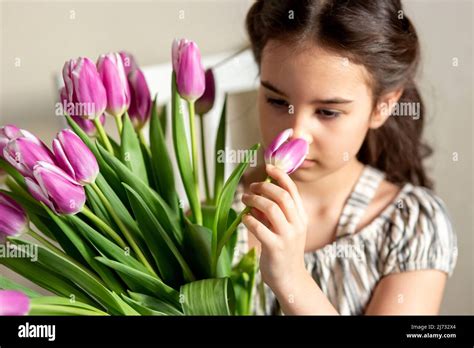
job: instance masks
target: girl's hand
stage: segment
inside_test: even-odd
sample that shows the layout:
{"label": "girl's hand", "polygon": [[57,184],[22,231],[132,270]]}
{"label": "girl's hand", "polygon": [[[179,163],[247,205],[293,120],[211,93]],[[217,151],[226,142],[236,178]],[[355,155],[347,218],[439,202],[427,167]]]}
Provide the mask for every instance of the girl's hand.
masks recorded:
{"label": "girl's hand", "polygon": [[296,186],[290,177],[282,170],[272,165],[267,164],[266,169],[269,176],[277,182],[279,186],[273,183],[266,182],[254,183],[250,185],[251,194],[244,194],[241,201],[248,206],[252,207],[250,213],[243,216],[242,221],[248,229],[261,242],[260,268],[263,281],[275,292],[277,289],[289,287],[306,272],[304,257],[308,219]]}

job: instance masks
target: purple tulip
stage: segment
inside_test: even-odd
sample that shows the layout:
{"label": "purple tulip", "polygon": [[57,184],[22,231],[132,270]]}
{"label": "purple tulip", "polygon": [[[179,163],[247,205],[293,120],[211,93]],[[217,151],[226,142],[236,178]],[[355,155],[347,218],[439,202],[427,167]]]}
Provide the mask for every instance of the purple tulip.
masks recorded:
{"label": "purple tulip", "polygon": [[76,181],[60,168],[47,162],[38,162],[34,168],[34,180],[30,178],[25,178],[26,184],[30,192],[34,198],[44,203],[55,212],[58,214],[71,215],[75,214],[81,211],[85,203],[86,199],[84,188]]}
{"label": "purple tulip", "polygon": [[30,310],[30,301],[28,297],[23,293],[19,291],[11,290],[0,290],[0,316],[22,316],[27,314]]}
{"label": "purple tulip", "polygon": [[141,129],[145,125],[148,120],[150,116],[151,108],[151,96],[149,88],[144,75],[142,71],[138,68],[130,72],[128,76],[129,85],[131,94],[131,101],[130,106],[128,112],[131,120],[133,124],[136,129]]}
{"label": "purple tulip", "polygon": [[6,161],[8,162],[24,176],[31,177],[33,176],[33,169],[38,161],[45,161],[54,164],[54,157],[51,151],[40,140],[33,136],[26,137],[20,137],[9,141],[3,150],[3,155]]}
{"label": "purple tulip", "polygon": [[61,168],[74,179],[82,185],[90,184],[94,182],[99,172],[99,167],[96,158],[86,145],[75,133],[68,129],[65,129],[58,133],[57,137],[53,141],[53,150],[56,157],[56,161]]}
{"label": "purple tulip", "polygon": [[0,192],[0,241],[4,239],[4,237],[9,236],[17,236],[27,231],[29,227],[28,219],[26,214],[22,207],[15,201],[7,195]]}
{"label": "purple tulip", "polygon": [[106,90],[107,100],[107,106],[106,111],[113,116],[118,117],[122,115],[128,108],[130,104],[130,92],[126,75],[122,59],[119,53],[108,53],[110,54],[101,55],[98,60],[97,65],[98,71]]}
{"label": "purple tulip", "polygon": [[123,64],[126,75],[128,76],[133,70],[138,69],[138,66],[135,59],[133,55],[127,52],[123,51],[119,52],[119,53],[122,59]]}
{"label": "purple tulip", "polygon": [[[107,94],[96,67],[94,63],[89,59],[85,57],[81,57],[77,59],[72,59],[66,62],[63,68],[63,78],[65,86],[65,96],[68,103],[64,109],[71,116],[81,116],[90,119],[94,119],[102,115],[107,105]],[[64,102],[63,98],[60,100]]]}
{"label": "purple tulip", "polygon": [[205,73],[202,65],[200,52],[198,47],[194,42],[183,39],[181,40],[174,40],[172,48],[172,56],[173,68],[176,74],[176,78],[177,88],[179,93],[183,99],[193,102],[203,95],[205,87]]}
{"label": "purple tulip", "polygon": [[13,125],[7,125],[0,128],[0,158],[3,158],[3,150],[10,141],[19,138],[27,138],[31,140],[41,146],[47,149],[46,145],[43,144],[38,138],[28,131],[17,127]]}
{"label": "purple tulip", "polygon": [[214,104],[215,98],[215,84],[214,75],[212,69],[207,69],[205,73],[205,87],[204,94],[196,101],[195,106],[196,114],[203,115],[209,112],[212,108]]}
{"label": "purple tulip", "polygon": [[[81,128],[87,135],[91,136],[91,137],[96,135],[97,131],[97,130],[93,122],[86,117],[84,116],[71,116],[71,117]],[[60,98],[63,105],[67,105],[68,101],[66,89],[65,87],[62,87],[60,91]],[[105,116],[106,115],[102,114],[99,119],[102,125],[106,124],[105,123]]]}
{"label": "purple tulip", "polygon": [[309,150],[309,144],[303,139],[299,138],[291,140],[287,140],[293,135],[293,129],[289,128],[280,133],[271,143],[266,150],[264,156],[266,164],[272,164],[289,174],[297,170],[298,168],[303,162]]}

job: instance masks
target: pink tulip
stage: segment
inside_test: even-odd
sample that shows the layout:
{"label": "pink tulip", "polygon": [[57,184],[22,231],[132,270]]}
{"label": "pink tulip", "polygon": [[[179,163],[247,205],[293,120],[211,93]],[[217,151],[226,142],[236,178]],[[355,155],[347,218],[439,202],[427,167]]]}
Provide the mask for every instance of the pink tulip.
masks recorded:
{"label": "pink tulip", "polygon": [[30,301],[28,297],[23,293],[19,291],[11,290],[0,290],[0,316],[20,316],[27,315],[30,310]]}
{"label": "pink tulip", "polygon": [[196,114],[203,115],[209,112],[212,108],[214,104],[215,98],[215,84],[214,75],[212,69],[207,69],[205,73],[205,87],[204,94],[196,101],[195,106]]}
{"label": "pink tulip", "polygon": [[17,236],[27,231],[29,227],[28,219],[26,214],[23,208],[15,201],[7,195],[0,192],[0,241],[4,239],[4,237],[9,236]]}
{"label": "pink tulip", "polygon": [[126,75],[128,76],[133,70],[138,69],[138,66],[135,59],[133,55],[125,51],[124,51],[119,52],[119,53],[122,59],[123,64]]}
{"label": "pink tulip", "polygon": [[[84,116],[71,116],[71,117],[81,128],[87,135],[91,136],[91,137],[96,135],[97,134],[97,130],[93,122],[86,117]],[[62,87],[60,91],[60,96],[62,104],[67,106],[68,102],[66,88]],[[106,115],[102,114],[99,119],[102,125],[106,124],[105,123],[105,116]]]}
{"label": "pink tulip", "polygon": [[122,59],[119,53],[108,53],[100,56],[97,63],[97,67],[98,71],[106,90],[107,100],[107,106],[106,111],[110,114],[116,117],[121,116],[128,108],[130,104],[130,92],[126,75]]}
{"label": "pink tulip", "polygon": [[6,161],[8,162],[24,176],[33,177],[33,169],[38,161],[45,161],[54,164],[54,157],[51,151],[40,140],[31,135],[27,137],[20,137],[9,141],[3,150],[3,155]]}
{"label": "pink tulip", "polygon": [[90,119],[94,119],[102,115],[107,105],[107,94],[96,67],[94,63],[89,59],[85,57],[81,57],[77,59],[72,59],[66,62],[63,68],[63,78],[65,86],[65,93],[61,99],[61,101],[67,100],[68,104],[66,104],[65,111],[71,116],[81,116]]}
{"label": "pink tulip", "polygon": [[151,108],[151,94],[145,77],[143,73],[136,62],[135,58],[130,53],[122,51],[120,55],[122,59],[129,86],[130,94],[130,105],[128,111],[129,116],[136,130],[137,129],[141,129],[146,123],[151,115],[150,116]]}
{"label": "pink tulip", "polygon": [[58,214],[73,215],[81,211],[85,203],[86,199],[84,188],[76,181],[60,168],[47,162],[39,162],[35,165],[33,173],[34,175],[34,180],[30,178],[25,178],[26,184],[32,196],[36,199],[42,202]]}
{"label": "pink tulip", "polygon": [[272,164],[289,174],[297,170],[298,168],[303,162],[309,150],[309,144],[303,139],[299,138],[291,140],[287,140],[293,135],[293,129],[290,128],[283,131],[273,140],[266,150],[264,156],[266,164]]}
{"label": "pink tulip", "polygon": [[47,149],[46,145],[39,140],[38,138],[28,131],[17,127],[13,125],[7,125],[0,128],[0,158],[3,158],[3,150],[10,141],[19,138],[27,138],[31,140],[37,144]]}
{"label": "pink tulip", "polygon": [[202,67],[201,57],[198,46],[194,42],[183,39],[181,40],[174,40],[172,48],[172,56],[173,68],[176,74],[177,89],[182,98],[188,101],[195,101],[203,95],[205,87],[205,74],[203,66]]}
{"label": "pink tulip", "polygon": [[145,77],[143,73],[140,69],[132,70],[128,76],[129,85],[131,93],[131,100],[130,107],[128,111],[131,120],[133,124],[136,129],[141,129],[146,123],[150,117],[151,109],[151,96]]}
{"label": "pink tulip", "polygon": [[61,168],[79,183],[83,185],[90,184],[94,182],[99,172],[99,167],[96,158],[86,145],[75,133],[68,129],[65,129],[58,133],[57,137],[53,141],[53,150],[56,157],[56,161]]}

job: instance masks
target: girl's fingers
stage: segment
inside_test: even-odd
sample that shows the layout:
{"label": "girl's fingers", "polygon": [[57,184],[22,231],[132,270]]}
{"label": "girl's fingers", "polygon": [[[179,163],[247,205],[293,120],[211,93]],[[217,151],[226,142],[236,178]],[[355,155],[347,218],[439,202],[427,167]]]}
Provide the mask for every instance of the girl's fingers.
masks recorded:
{"label": "girl's fingers", "polygon": [[279,186],[285,190],[290,193],[296,206],[301,218],[304,220],[307,220],[305,211],[303,203],[295,183],[291,179],[288,174],[287,174],[279,168],[269,164],[266,165],[266,170],[269,176],[277,182]]}
{"label": "girl's fingers", "polygon": [[251,191],[257,194],[262,195],[277,203],[285,215],[286,219],[291,223],[297,222],[298,217],[294,201],[292,197],[289,192],[278,186],[274,184],[266,182],[260,182],[256,183],[252,183],[250,186]]}
{"label": "girl's fingers", "polygon": [[248,206],[255,208],[262,212],[270,223],[277,233],[282,233],[285,226],[287,226],[288,222],[280,207],[276,203],[265,197],[253,194],[243,194],[242,198],[242,202]]}
{"label": "girl's fingers", "polygon": [[242,221],[249,231],[255,235],[255,236],[263,246],[269,246],[276,242],[277,238],[274,233],[270,230],[262,223],[253,216],[249,214],[245,214],[242,218]]}

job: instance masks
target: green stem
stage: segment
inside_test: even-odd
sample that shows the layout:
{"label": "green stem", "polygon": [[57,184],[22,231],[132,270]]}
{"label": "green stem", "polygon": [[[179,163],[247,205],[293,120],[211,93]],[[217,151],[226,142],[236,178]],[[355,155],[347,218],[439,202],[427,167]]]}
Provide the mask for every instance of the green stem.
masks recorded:
{"label": "green stem", "polygon": [[209,183],[207,171],[206,151],[205,146],[204,127],[204,123],[203,121],[204,117],[203,115],[199,115],[200,123],[201,144],[201,148],[203,163],[204,181],[205,185],[206,203],[208,203],[209,204],[211,200],[209,188]]}
{"label": "green stem", "polygon": [[85,216],[91,220],[102,230],[108,235],[123,249],[127,248],[128,246],[118,234],[108,225],[101,219],[96,215],[86,206],[84,206],[82,212]]}
{"label": "green stem", "polygon": [[103,193],[97,185],[96,183],[92,183],[91,185],[94,190],[97,194],[107,210],[112,217],[130,245],[136,254],[139,259],[143,264],[154,276],[158,277],[152,266],[151,266],[129,231],[120,218],[116,213],[114,209]]}
{"label": "green stem", "polygon": [[100,121],[99,117],[98,117],[93,120],[93,121],[97,130],[99,134],[99,136],[102,142],[105,146],[108,152],[112,155],[114,155],[114,151],[109,139]]}
{"label": "green stem", "polygon": [[33,237],[35,239],[53,251],[62,255],[64,254],[64,252],[55,246],[45,238],[34,231],[30,228],[29,229],[27,233]]}
{"label": "green stem", "polygon": [[[227,242],[230,238],[238,226],[241,222],[243,216],[250,212],[252,207],[246,206],[237,216],[232,223],[224,233],[221,239],[218,241],[216,250],[213,256],[212,265],[213,275],[216,276],[217,266],[217,262],[220,255],[222,249]],[[268,175],[264,182],[272,182],[272,178]]]}
{"label": "green stem", "polygon": [[122,115],[118,116],[114,116],[116,124],[118,131],[119,136],[121,136],[123,128]]}
{"label": "green stem", "polygon": [[191,138],[192,158],[193,174],[197,200],[196,207],[196,211],[193,211],[196,221],[197,225],[202,225],[202,215],[200,198],[199,183],[199,174],[198,159],[196,141],[195,118],[195,107],[193,101],[188,101],[189,113],[189,119]]}

